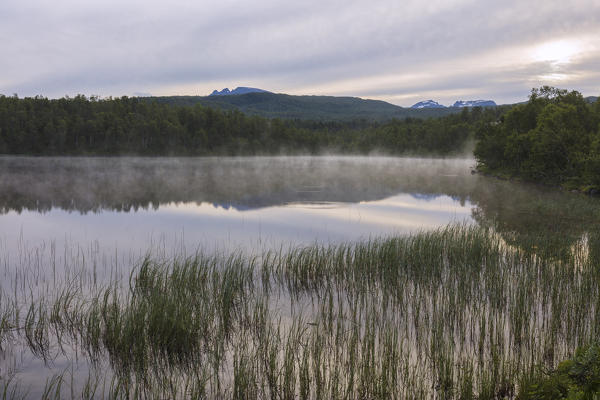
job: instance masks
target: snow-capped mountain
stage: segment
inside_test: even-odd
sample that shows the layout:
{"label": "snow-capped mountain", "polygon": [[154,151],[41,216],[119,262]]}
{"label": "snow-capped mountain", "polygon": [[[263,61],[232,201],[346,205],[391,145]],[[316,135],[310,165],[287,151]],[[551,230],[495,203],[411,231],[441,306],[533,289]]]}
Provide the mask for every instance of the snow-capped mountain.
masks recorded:
{"label": "snow-capped mountain", "polygon": [[474,107],[478,106],[483,107],[496,106],[495,102],[491,100],[470,100],[466,101],[460,100],[454,103],[452,107]]}
{"label": "snow-capped mountain", "polygon": [[[475,106],[485,107],[496,106],[495,102],[491,100],[458,100],[450,107],[477,107]],[[426,101],[421,101],[411,106],[412,109],[435,108],[447,108],[447,107],[433,100],[424,100]]]}
{"label": "snow-capped mountain", "polygon": [[261,92],[266,93],[270,93],[267,91],[262,89],[247,87],[237,87],[237,88],[231,91],[227,88],[222,89],[221,91],[214,90],[211,94],[210,96],[216,96],[233,95],[237,95],[249,93]]}
{"label": "snow-capped mountain", "polygon": [[415,109],[428,108],[444,108],[446,107],[442,105],[435,101],[431,100],[427,100],[416,103],[411,108]]}

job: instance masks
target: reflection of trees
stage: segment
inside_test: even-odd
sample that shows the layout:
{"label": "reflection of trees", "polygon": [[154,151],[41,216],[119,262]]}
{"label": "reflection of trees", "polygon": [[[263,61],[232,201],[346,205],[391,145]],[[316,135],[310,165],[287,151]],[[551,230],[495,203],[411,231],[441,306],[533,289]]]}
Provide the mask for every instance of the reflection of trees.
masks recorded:
{"label": "reflection of trees", "polygon": [[[162,204],[177,202],[206,202],[242,210],[300,201],[353,202],[382,199],[401,192],[420,193],[427,197],[447,193],[450,187],[463,187],[474,184],[468,169],[468,161],[443,161],[394,159],[342,158],[187,159],[155,159],[133,158],[112,159],[94,158],[56,159],[0,158],[0,212],[31,210],[43,213],[54,208],[85,213],[106,210],[125,212],[158,207]],[[461,190],[461,201],[465,199],[465,190]]]}
{"label": "reflection of trees", "polygon": [[554,189],[491,179],[484,185],[479,186],[469,196],[476,205],[473,214],[474,219],[481,224],[493,227],[509,243],[540,254],[561,258],[569,255],[573,245],[587,237],[590,255],[597,257],[600,244],[598,235],[600,222],[600,201],[582,195],[560,192]]}
{"label": "reflection of trees", "polygon": [[216,158],[0,158],[0,212],[23,211],[47,212],[53,208],[84,213],[106,210],[124,212],[155,208],[163,204],[175,202],[207,202],[215,205],[243,210],[295,202],[352,202],[378,200],[400,193],[413,193],[415,197],[427,200],[438,195],[448,195],[463,203],[469,199],[475,206],[472,217],[481,224],[492,226],[510,243],[529,249],[559,255],[569,251],[570,247],[587,233],[591,252],[597,252],[600,203],[595,199],[535,186],[497,180],[470,174],[468,160],[441,160],[349,157]]}

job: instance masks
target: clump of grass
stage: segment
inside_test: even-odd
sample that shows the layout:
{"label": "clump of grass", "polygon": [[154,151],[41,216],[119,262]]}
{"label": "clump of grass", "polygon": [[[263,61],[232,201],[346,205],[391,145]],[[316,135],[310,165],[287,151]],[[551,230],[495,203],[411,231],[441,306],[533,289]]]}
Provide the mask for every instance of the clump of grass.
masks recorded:
{"label": "clump of grass", "polygon": [[3,373],[0,377],[0,394],[2,400],[10,400],[27,399],[27,391],[23,390],[18,382],[15,377],[15,374],[11,374]]}
{"label": "clump of grass", "polygon": [[49,330],[50,328],[48,316],[47,303],[43,300],[31,302],[24,322],[24,331],[28,346],[34,355],[39,357],[46,361],[50,358],[50,337]]}
{"label": "clump of grass", "polygon": [[55,400],[59,400],[63,398],[63,385],[65,382],[65,376],[66,371],[61,372],[61,373],[53,375],[47,379],[44,389],[41,395],[41,399],[46,400],[54,399]]}
{"label": "clump of grass", "polygon": [[[132,276],[129,293],[123,295],[113,288],[108,288],[91,304],[87,311],[88,318],[86,335],[94,345],[89,347],[91,351],[98,351],[99,337],[119,370],[132,370],[147,373],[149,363],[161,363],[165,366],[180,365],[192,366],[196,364],[214,362],[217,366],[224,354],[218,351],[244,320],[244,306],[254,284],[254,262],[237,255],[224,258],[197,255],[186,259],[178,259],[171,263],[162,262],[145,258]],[[217,359],[205,358],[206,348],[212,349],[211,356]]]}
{"label": "clump of grass", "polygon": [[15,307],[12,303],[9,298],[5,296],[0,288],[0,350],[2,350],[4,342],[8,340],[12,335],[12,333],[15,328],[14,313]]}

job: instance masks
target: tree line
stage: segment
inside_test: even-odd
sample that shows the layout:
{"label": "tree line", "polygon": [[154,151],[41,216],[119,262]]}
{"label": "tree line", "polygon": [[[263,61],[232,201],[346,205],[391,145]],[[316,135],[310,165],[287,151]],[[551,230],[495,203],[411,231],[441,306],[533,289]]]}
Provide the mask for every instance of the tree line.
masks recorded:
{"label": "tree line", "polygon": [[600,188],[600,102],[588,103],[579,92],[564,90],[546,86],[539,89],[533,89],[528,102],[514,107],[500,118],[499,122],[481,126],[476,135],[478,142],[474,152],[481,170],[499,175],[511,176],[551,185],[559,185],[569,189],[577,189],[589,192],[597,192]]}
{"label": "tree line", "polygon": [[479,128],[497,120],[503,108],[483,108],[464,109],[461,113],[426,120],[409,118],[384,122],[373,122],[362,119],[348,122],[333,122],[273,119],[247,115],[235,110],[219,110],[200,105],[186,106],[169,105],[133,97],[109,98],[87,97],[80,95],[73,98],[49,99],[42,97],[24,98],[0,95],[0,154],[53,155],[179,155],[186,156],[223,155],[314,154],[329,152],[345,154],[363,154],[373,152],[397,154],[445,155],[460,152]]}

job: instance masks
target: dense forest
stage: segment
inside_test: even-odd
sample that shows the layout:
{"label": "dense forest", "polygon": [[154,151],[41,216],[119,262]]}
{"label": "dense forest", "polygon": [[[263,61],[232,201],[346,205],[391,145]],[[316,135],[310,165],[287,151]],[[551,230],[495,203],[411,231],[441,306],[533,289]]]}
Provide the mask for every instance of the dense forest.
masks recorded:
{"label": "dense forest", "polygon": [[459,113],[435,119],[396,119],[382,123],[360,120],[341,122],[272,119],[246,115],[236,110],[225,111],[199,105],[181,106],[125,97],[102,99],[80,95],[75,97],[52,100],[42,97],[24,98],[0,96],[0,154],[61,155],[250,155],[273,154],[318,154],[330,152],[349,154],[363,154],[374,152],[393,154],[446,155],[461,152],[473,137],[476,130],[497,120],[502,112],[502,108],[483,108],[464,109]]}
{"label": "dense forest", "polygon": [[525,180],[532,181],[595,193],[600,189],[600,102],[590,103],[577,91],[567,91],[546,86],[532,91],[528,102],[514,107],[500,118],[500,122],[492,122],[477,131],[478,142],[475,151],[480,170],[498,175],[521,178]]}

